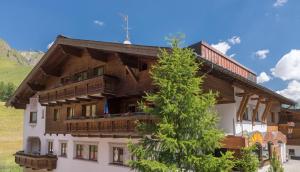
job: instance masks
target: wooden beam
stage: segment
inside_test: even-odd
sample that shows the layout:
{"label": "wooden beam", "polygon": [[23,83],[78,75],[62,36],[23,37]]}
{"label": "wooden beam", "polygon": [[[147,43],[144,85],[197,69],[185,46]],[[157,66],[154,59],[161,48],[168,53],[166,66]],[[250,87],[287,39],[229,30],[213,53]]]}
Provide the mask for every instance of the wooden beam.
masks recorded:
{"label": "wooden beam", "polygon": [[111,52],[106,52],[93,49],[91,49],[87,48],[86,50],[90,57],[94,59],[99,60],[103,62],[107,62],[109,56],[113,55],[112,54]]}
{"label": "wooden beam", "polygon": [[84,50],[83,48],[74,47],[74,46],[63,45],[59,45],[61,49],[63,52],[63,53],[77,57],[82,57]]}
{"label": "wooden beam", "polygon": [[40,91],[45,89],[45,85],[33,83],[28,82],[27,84],[30,88],[31,89],[34,91]]}
{"label": "wooden beam", "polygon": [[256,115],[257,115],[260,103],[263,98],[262,97],[258,97],[255,108],[253,111],[252,118],[252,124],[253,126],[256,119]]}
{"label": "wooden beam", "polygon": [[138,81],[138,78],[134,73],[132,70],[132,69],[127,66],[125,66],[125,68],[129,74],[137,84]]}
{"label": "wooden beam", "polygon": [[268,102],[265,106],[265,107],[262,117],[262,122],[266,122],[264,123],[268,122],[266,121],[272,106],[273,101],[272,103],[272,101],[268,101]]}
{"label": "wooden beam", "polygon": [[139,58],[137,56],[125,54],[123,53],[118,53],[118,55],[120,58],[123,64],[123,65],[128,66],[132,68],[139,68]]}
{"label": "wooden beam", "polygon": [[53,76],[57,77],[61,76],[61,74],[60,70],[52,70],[52,71],[48,69],[45,68],[47,67],[41,67],[40,69],[42,70],[44,74]]}
{"label": "wooden beam", "polygon": [[245,94],[242,98],[242,100],[239,106],[239,107],[236,117],[238,121],[241,121],[242,120],[242,116],[244,113],[246,109],[249,99],[251,95],[252,94],[247,93],[249,94]]}

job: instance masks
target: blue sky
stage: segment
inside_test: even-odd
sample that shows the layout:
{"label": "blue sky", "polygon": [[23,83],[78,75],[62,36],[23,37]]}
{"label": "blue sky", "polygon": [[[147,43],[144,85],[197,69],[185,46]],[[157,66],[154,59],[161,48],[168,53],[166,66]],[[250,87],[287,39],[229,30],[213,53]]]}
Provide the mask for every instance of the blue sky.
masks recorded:
{"label": "blue sky", "polygon": [[[11,46],[20,50],[39,50],[46,51],[49,43],[53,41],[58,34],[62,34],[74,38],[119,42],[124,40],[123,22],[119,14],[128,14],[129,20],[131,42],[135,44],[157,45],[162,46],[166,45],[165,37],[179,32],[186,34],[185,45],[188,45],[203,40],[220,48],[228,55],[258,73],[265,72],[266,76],[261,77],[264,85],[274,90],[281,90],[281,94],[300,100],[300,1],[296,0],[187,0],[165,0],[161,1],[147,0],[114,0],[110,1],[90,0],[86,1],[80,0],[54,0],[48,1],[28,0],[24,1],[16,0],[2,0],[0,7],[0,37],[8,41]],[[291,70],[286,67],[295,66]],[[272,73],[271,68],[275,68]]]}

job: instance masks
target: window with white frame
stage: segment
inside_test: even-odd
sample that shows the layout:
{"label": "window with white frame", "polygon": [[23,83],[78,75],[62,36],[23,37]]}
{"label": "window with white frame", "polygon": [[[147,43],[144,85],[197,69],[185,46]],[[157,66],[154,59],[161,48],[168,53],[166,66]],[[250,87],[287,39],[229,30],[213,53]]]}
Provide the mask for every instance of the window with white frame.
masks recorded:
{"label": "window with white frame", "polygon": [[53,141],[48,141],[48,154],[53,154],[54,151],[53,146]]}
{"label": "window with white frame", "polygon": [[124,148],[122,147],[113,147],[112,150],[113,157],[113,161],[111,162],[118,164],[123,164],[124,162]]}
{"label": "window with white frame", "polygon": [[83,145],[81,144],[76,144],[76,149],[75,158],[80,159],[84,158],[83,157]]}
{"label": "window with white frame", "polygon": [[97,143],[79,142],[77,143],[75,143],[74,154],[75,155],[74,158],[77,159],[88,160],[93,161],[97,161],[98,159],[98,145]]}
{"label": "window with white frame", "polygon": [[30,118],[29,123],[34,124],[38,123],[37,122],[37,112],[30,112]]}
{"label": "window with white frame", "polygon": [[65,142],[61,142],[60,145],[60,156],[65,157],[67,157],[67,143]]}
{"label": "window with white frame", "polygon": [[110,150],[109,148],[110,154],[110,162],[111,164],[120,165],[127,165],[127,161],[136,157],[131,156],[130,152],[129,152],[127,147],[126,144],[120,143],[110,143]]}
{"label": "window with white frame", "polygon": [[98,147],[97,145],[89,145],[89,160],[96,161],[97,161]]}

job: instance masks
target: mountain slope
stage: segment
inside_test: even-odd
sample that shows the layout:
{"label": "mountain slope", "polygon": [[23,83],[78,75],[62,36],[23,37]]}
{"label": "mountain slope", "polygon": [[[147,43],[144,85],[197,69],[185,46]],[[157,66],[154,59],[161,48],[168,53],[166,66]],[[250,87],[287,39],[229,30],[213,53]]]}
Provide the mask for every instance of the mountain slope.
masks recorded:
{"label": "mountain slope", "polygon": [[9,44],[4,41],[4,40],[0,39],[0,81],[9,82],[11,82],[18,86],[32,68],[38,61],[43,55],[45,53],[38,51],[18,51],[10,47]]}

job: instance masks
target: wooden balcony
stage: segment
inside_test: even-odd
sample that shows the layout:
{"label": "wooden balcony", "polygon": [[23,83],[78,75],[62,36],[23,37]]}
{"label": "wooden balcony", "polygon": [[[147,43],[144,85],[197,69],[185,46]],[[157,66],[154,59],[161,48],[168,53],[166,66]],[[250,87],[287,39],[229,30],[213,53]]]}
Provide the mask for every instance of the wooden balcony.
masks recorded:
{"label": "wooden balcony", "polygon": [[40,92],[39,95],[39,102],[42,104],[47,105],[47,104],[60,102],[61,103],[66,102],[69,100],[84,99],[88,99],[92,97],[101,97],[103,93],[104,94],[108,94],[112,95],[116,94],[117,88],[118,80],[116,77],[105,75],[97,77],[78,82],[66,85],[45,91]]}
{"label": "wooden balcony", "polygon": [[17,152],[14,156],[15,156],[15,163],[19,164],[21,166],[35,170],[40,170],[44,169],[48,170],[52,170],[56,169],[57,161],[57,157],[53,155],[36,155],[26,154],[22,151],[19,151],[21,152]]}
{"label": "wooden balcony", "polygon": [[158,118],[151,115],[139,114],[134,114],[136,115],[130,114],[125,115],[123,114],[117,114],[119,115],[114,115],[110,117],[106,117],[90,119],[70,119],[65,121],[67,128],[67,132],[74,136],[81,137],[141,137],[137,130],[137,123],[139,122],[149,124],[155,124],[158,120]]}

